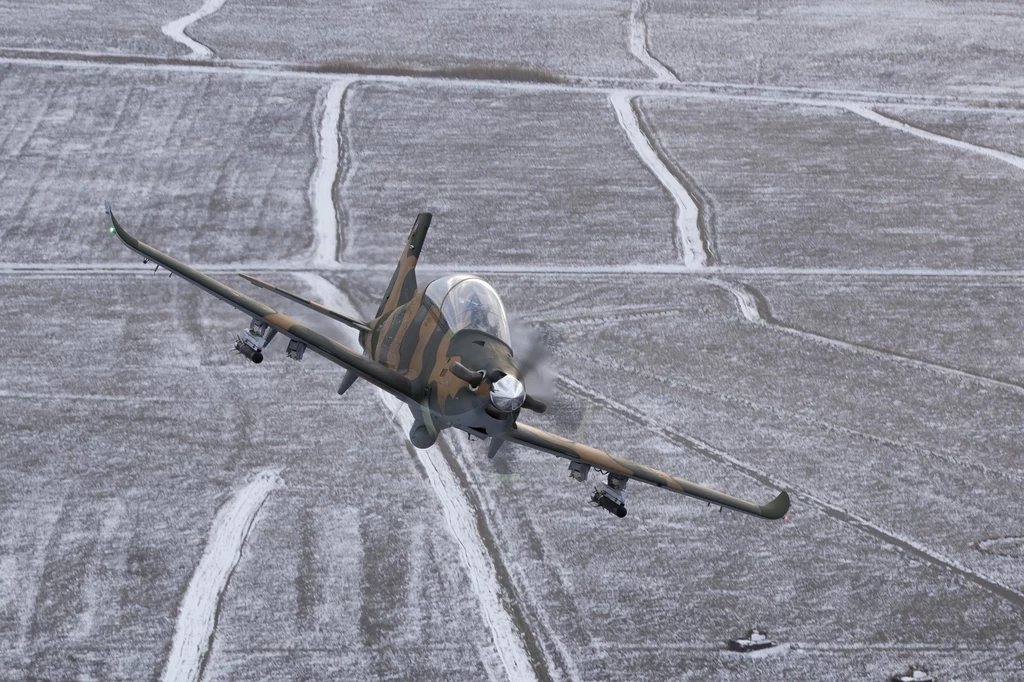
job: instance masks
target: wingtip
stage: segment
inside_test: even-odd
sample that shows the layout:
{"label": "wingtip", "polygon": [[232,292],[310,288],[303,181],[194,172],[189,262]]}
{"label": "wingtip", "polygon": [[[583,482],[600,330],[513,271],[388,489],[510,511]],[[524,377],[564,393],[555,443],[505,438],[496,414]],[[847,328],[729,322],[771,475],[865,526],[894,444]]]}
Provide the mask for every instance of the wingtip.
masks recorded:
{"label": "wingtip", "polygon": [[114,233],[119,231],[119,226],[116,221],[112,212],[112,209],[109,200],[104,199],[104,206],[107,219],[107,227],[109,232]]}
{"label": "wingtip", "polygon": [[788,511],[790,507],[790,499],[787,491],[782,491],[773,501],[768,504],[761,507],[762,516],[768,519],[778,519],[783,517]]}
{"label": "wingtip", "polygon": [[109,201],[105,200],[104,202],[106,214],[108,219],[108,231],[118,236],[124,243],[133,248],[137,247],[139,242],[133,237],[127,233],[117,220],[112,211]]}

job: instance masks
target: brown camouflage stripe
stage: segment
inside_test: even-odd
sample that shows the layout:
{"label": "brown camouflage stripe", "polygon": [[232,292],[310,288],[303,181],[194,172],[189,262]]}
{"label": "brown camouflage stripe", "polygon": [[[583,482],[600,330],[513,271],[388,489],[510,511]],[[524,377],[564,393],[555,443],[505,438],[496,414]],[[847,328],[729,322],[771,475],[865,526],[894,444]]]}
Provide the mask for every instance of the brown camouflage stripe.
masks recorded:
{"label": "brown camouflage stripe", "polygon": [[[417,376],[423,382],[437,379],[440,372],[447,364],[447,356],[437,354],[441,339],[447,332],[447,325],[442,321],[439,309],[427,300],[423,308],[426,313],[420,327],[416,348],[412,351],[408,369],[410,374]],[[434,350],[428,355],[428,347]]]}
{"label": "brown camouflage stripe", "polygon": [[380,328],[382,332],[379,345],[375,352],[374,359],[383,364],[387,364],[391,345],[394,341],[401,324],[403,315],[406,309],[404,307],[400,307],[385,316],[381,324]]}
{"label": "brown camouflage stripe", "polygon": [[429,338],[430,330],[425,323],[431,306],[422,301],[417,307],[417,311],[407,332],[402,336],[399,348],[399,357],[397,369],[401,373],[418,374],[423,363],[421,357],[415,353],[421,346],[420,341],[421,337]]}
{"label": "brown camouflage stripe", "polygon": [[420,289],[403,308],[400,316],[396,314],[395,317],[399,317],[396,333],[391,342],[387,351],[388,360],[386,364],[394,369],[398,369],[401,365],[401,348],[406,337],[410,332],[410,328],[420,309],[424,293]]}

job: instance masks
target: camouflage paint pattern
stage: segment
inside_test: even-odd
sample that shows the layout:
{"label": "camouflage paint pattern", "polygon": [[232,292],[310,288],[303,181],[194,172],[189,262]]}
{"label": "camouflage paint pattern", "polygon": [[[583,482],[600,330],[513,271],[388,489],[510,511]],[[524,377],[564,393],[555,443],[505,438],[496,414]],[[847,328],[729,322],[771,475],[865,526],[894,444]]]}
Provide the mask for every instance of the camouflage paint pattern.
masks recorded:
{"label": "camouflage paint pattern", "polygon": [[[254,278],[245,277],[254,283],[359,329],[362,354],[308,328],[265,305],[139,241],[123,230],[107,207],[110,227],[130,249],[207,291],[278,332],[304,345],[358,376],[406,401],[420,428],[427,427],[433,439],[438,431],[450,427],[493,440],[488,454],[492,456],[506,439],[608,473],[610,477],[624,477],[770,520],[780,518],[789,510],[789,497],[785,491],[767,505],[758,505],[517,422],[520,411],[502,412],[491,403],[490,396],[494,382],[507,375],[523,381],[510,347],[502,340],[481,331],[470,329],[452,330],[435,302],[417,287],[415,268],[432,218],[429,213],[418,214],[401,259],[374,318],[365,324]],[[476,388],[454,375],[451,368],[456,361],[473,372],[484,372]]]}

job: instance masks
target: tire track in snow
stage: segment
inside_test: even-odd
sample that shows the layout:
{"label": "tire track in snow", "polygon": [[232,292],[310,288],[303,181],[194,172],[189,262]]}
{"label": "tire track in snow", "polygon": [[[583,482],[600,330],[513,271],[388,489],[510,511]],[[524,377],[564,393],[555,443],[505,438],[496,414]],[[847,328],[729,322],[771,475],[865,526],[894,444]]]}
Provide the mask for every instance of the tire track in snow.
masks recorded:
{"label": "tire track in snow", "polygon": [[899,352],[878,348],[860,343],[851,342],[814,332],[810,332],[780,321],[773,317],[768,302],[758,290],[751,286],[720,279],[708,279],[707,282],[728,292],[733,295],[743,316],[747,321],[764,325],[777,330],[837,348],[899,362],[945,376],[972,383],[979,383],[989,388],[1011,392],[1024,397],[1024,386],[931,361],[922,360]]}
{"label": "tire track in snow", "polygon": [[[459,555],[478,601],[481,615],[491,634],[491,638],[508,679],[513,682],[550,678],[544,669],[536,670],[527,651],[528,647],[515,625],[516,616],[509,612],[512,608],[498,578],[498,572],[480,531],[481,520],[469,502],[457,477],[447,462],[439,444],[426,449],[413,448],[417,460],[426,474],[429,485],[439,500],[449,532],[458,545]],[[318,274],[304,273],[301,278],[324,304],[347,314],[360,315],[339,289]],[[404,403],[384,390],[375,388],[379,400],[395,422],[407,433],[413,424],[413,417]],[[347,328],[338,332],[352,348],[359,348],[355,333]]]}
{"label": "tire track in snow", "polygon": [[241,558],[245,541],[255,524],[257,515],[270,493],[283,484],[276,469],[268,469],[258,473],[252,481],[236,492],[220,509],[215,517],[203,555],[193,574],[181,604],[170,652],[162,680],[195,682],[201,678],[211,652],[217,620],[228,583]]}
{"label": "tire track in snow", "polygon": [[642,129],[634,108],[634,98],[630,93],[617,92],[610,95],[609,99],[615,111],[619,123],[640,158],[671,196],[676,205],[676,246],[685,268],[693,269],[707,266],[710,260],[706,240],[699,227],[700,216],[697,204],[689,191],[665,164]]}
{"label": "tire track in snow", "polygon": [[337,209],[334,195],[343,172],[341,168],[342,155],[340,129],[343,112],[342,106],[347,89],[358,79],[349,78],[332,81],[325,95],[319,124],[317,128],[317,162],[309,193],[313,214],[314,240],[312,258],[313,264],[319,268],[328,268],[336,262],[344,246],[341,234],[342,215]]}
{"label": "tire track in snow", "polygon": [[213,14],[223,6],[226,0],[206,0],[197,11],[163,25],[161,30],[167,36],[190,49],[192,53],[189,58],[196,59],[209,59],[214,56],[213,51],[205,45],[191,38],[185,33],[185,29],[201,19]]}
{"label": "tire track in snow", "polygon": [[649,0],[633,0],[629,20],[629,43],[632,54],[655,73],[655,80],[659,82],[680,83],[679,78],[663,63],[650,53],[648,37],[647,12],[649,8]]}
{"label": "tire track in snow", "polygon": [[860,116],[884,126],[905,132],[924,139],[989,157],[1011,165],[1024,171],[1024,158],[1013,154],[966,142],[934,133],[879,113],[869,106],[851,103],[843,103],[841,107]]}
{"label": "tire track in snow", "polygon": [[[531,650],[537,652],[537,658],[547,661],[558,660],[569,680],[579,682],[582,678],[569,650],[557,628],[553,627],[541,603],[529,587],[530,579],[520,571],[505,565],[498,546],[496,535],[488,526],[488,514],[500,504],[478,480],[479,468],[475,469],[472,465],[479,462],[479,454],[473,451],[459,433],[448,432],[443,438],[442,452],[449,456],[452,467],[481,517],[480,531],[500,573],[499,582],[504,582],[512,595],[523,632],[531,637]],[[525,618],[527,608],[538,629],[544,629],[544,639],[532,634]],[[522,520],[532,533],[536,532],[532,523],[527,517]],[[560,577],[556,577],[560,590],[565,593]],[[517,581],[512,578],[513,570],[517,573]],[[548,662],[548,670],[554,666]],[[546,645],[550,641],[551,649]]]}
{"label": "tire track in snow", "polygon": [[100,502],[99,517],[99,530],[97,538],[97,549],[91,553],[85,573],[82,594],[83,608],[79,615],[78,625],[71,634],[71,638],[80,642],[88,642],[95,633],[97,616],[104,604],[108,604],[116,599],[113,586],[105,574],[109,569],[107,561],[128,563],[128,539],[126,535],[117,531],[123,525],[126,514],[126,507],[123,499],[112,497]]}
{"label": "tire track in snow", "polygon": [[675,162],[661,144],[652,125],[637,96],[633,101],[632,107],[640,129],[664,167],[684,188],[690,199],[696,207],[697,215],[695,228],[700,237],[701,244],[705,254],[705,265],[709,266],[720,262],[714,240],[715,207],[711,196],[702,190],[694,178]]}
{"label": "tire track in snow", "polygon": [[590,390],[578,383],[563,376],[557,380],[562,388],[590,402],[605,408],[665,439],[680,445],[714,462],[732,469],[765,486],[789,491],[791,496],[809,503],[831,518],[862,532],[930,565],[943,569],[980,587],[1020,609],[1024,609],[1024,593],[1002,584],[902,535],[884,529],[856,514],[829,502],[811,492],[769,475],[697,438],[663,425],[661,421],[649,418],[640,411]]}

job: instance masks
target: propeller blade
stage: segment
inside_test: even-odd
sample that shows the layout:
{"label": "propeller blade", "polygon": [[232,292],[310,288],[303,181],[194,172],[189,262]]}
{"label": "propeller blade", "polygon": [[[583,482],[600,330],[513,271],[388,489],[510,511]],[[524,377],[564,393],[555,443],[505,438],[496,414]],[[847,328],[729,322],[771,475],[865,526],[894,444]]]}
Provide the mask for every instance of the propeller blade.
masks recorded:
{"label": "propeller blade", "polygon": [[539,414],[544,413],[547,409],[547,404],[531,395],[527,394],[526,398],[523,403],[522,408],[530,410]]}
{"label": "propeller blade", "polygon": [[558,375],[553,366],[550,344],[544,331],[518,324],[513,324],[513,333],[516,341],[514,358],[523,380],[533,398],[541,404],[555,400],[555,381]]}

